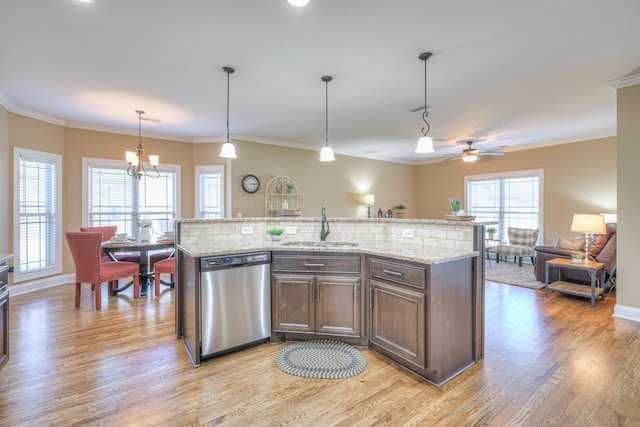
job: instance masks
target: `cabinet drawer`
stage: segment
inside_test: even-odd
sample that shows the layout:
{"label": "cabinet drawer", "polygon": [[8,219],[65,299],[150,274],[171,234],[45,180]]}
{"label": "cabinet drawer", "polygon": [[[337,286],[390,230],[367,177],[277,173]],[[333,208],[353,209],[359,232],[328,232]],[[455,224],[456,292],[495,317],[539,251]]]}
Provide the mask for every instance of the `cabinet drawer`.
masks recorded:
{"label": "cabinet drawer", "polygon": [[316,256],[312,255],[274,255],[272,259],[273,271],[308,272],[339,273],[352,273],[359,274],[361,270],[360,256],[332,256],[320,255]]}
{"label": "cabinet drawer", "polygon": [[370,275],[381,279],[421,289],[425,289],[425,269],[404,264],[395,263],[376,259],[370,259]]}

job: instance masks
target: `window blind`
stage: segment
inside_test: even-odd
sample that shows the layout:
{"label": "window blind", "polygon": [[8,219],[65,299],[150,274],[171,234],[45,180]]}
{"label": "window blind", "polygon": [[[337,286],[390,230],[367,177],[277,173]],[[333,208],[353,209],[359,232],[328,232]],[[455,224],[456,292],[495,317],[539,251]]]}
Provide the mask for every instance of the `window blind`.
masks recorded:
{"label": "window blind", "polygon": [[475,215],[477,221],[498,221],[498,236],[507,237],[507,227],[532,228],[541,229],[542,221],[541,196],[541,183],[542,171],[530,171],[505,176],[485,175],[478,177],[467,177],[467,210],[471,215]]}
{"label": "window blind", "polygon": [[222,218],[224,206],[223,201],[223,166],[212,166],[197,168],[197,182],[198,186],[197,193],[198,200],[197,209],[197,214],[199,218]]}

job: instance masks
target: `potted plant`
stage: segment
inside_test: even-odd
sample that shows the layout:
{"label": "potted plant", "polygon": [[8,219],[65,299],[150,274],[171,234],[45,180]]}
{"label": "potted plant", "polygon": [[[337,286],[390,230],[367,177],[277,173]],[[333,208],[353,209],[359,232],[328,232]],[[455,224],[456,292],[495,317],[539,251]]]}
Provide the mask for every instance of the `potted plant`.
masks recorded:
{"label": "potted plant", "polygon": [[287,186],[287,190],[288,194],[292,194],[294,188],[294,184],[292,183],[288,183]]}
{"label": "potted plant", "polygon": [[281,228],[274,228],[267,230],[267,233],[272,237],[270,238],[274,241],[280,241],[281,239],[281,235],[283,234],[284,230]]}
{"label": "potted plant", "polygon": [[493,240],[496,232],[497,232],[497,229],[493,227],[490,227],[486,229],[487,234],[489,239]]}
{"label": "potted plant", "polygon": [[581,253],[574,253],[570,256],[572,256],[572,262],[575,263],[581,263],[584,261],[585,255]]}
{"label": "potted plant", "polygon": [[402,204],[401,204],[394,206],[394,210],[396,210],[396,214],[398,218],[402,218],[405,216],[406,206]]}
{"label": "potted plant", "polygon": [[457,197],[453,198],[449,198],[449,203],[453,216],[458,215],[458,212],[461,210],[462,206],[462,202],[460,197]]}

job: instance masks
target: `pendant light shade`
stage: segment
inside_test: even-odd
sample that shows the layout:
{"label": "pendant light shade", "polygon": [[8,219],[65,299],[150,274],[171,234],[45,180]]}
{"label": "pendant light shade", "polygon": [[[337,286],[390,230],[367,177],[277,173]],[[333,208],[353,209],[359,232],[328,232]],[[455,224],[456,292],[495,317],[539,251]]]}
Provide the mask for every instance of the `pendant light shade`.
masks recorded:
{"label": "pendant light shade", "polygon": [[430,129],[429,124],[427,120],[428,113],[427,104],[427,60],[432,56],[432,52],[425,52],[419,55],[420,60],[424,61],[424,78],[425,82],[424,87],[424,111],[422,115],[422,118],[426,125],[422,127],[421,131],[423,135],[418,141],[415,153],[424,154],[428,153],[432,153],[435,151],[433,147],[433,140],[427,135]]}
{"label": "pendant light shade", "polygon": [[235,147],[231,142],[230,138],[229,127],[229,88],[230,74],[236,71],[231,67],[226,67],[228,66],[222,68],[227,74],[227,110],[226,133],[226,141],[223,145],[220,152],[219,156],[225,158],[237,158]]}
{"label": "pendant light shade", "polygon": [[328,82],[332,81],[332,76],[324,76],[320,79],[325,83],[325,145],[322,149],[320,155],[320,161],[334,161],[335,159],[333,151],[328,144]]}

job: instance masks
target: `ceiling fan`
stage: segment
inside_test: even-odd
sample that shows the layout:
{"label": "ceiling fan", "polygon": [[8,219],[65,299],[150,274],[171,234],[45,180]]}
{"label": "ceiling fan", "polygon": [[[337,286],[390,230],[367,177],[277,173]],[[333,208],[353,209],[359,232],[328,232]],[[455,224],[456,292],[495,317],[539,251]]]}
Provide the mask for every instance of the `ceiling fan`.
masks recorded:
{"label": "ceiling fan", "polygon": [[[482,150],[472,147],[474,141],[471,140],[467,141],[463,141],[469,146],[462,151],[462,160],[466,162],[474,162],[480,159],[481,156],[504,156],[505,153],[496,151]],[[446,160],[452,160],[460,158],[459,156],[455,156]]]}

